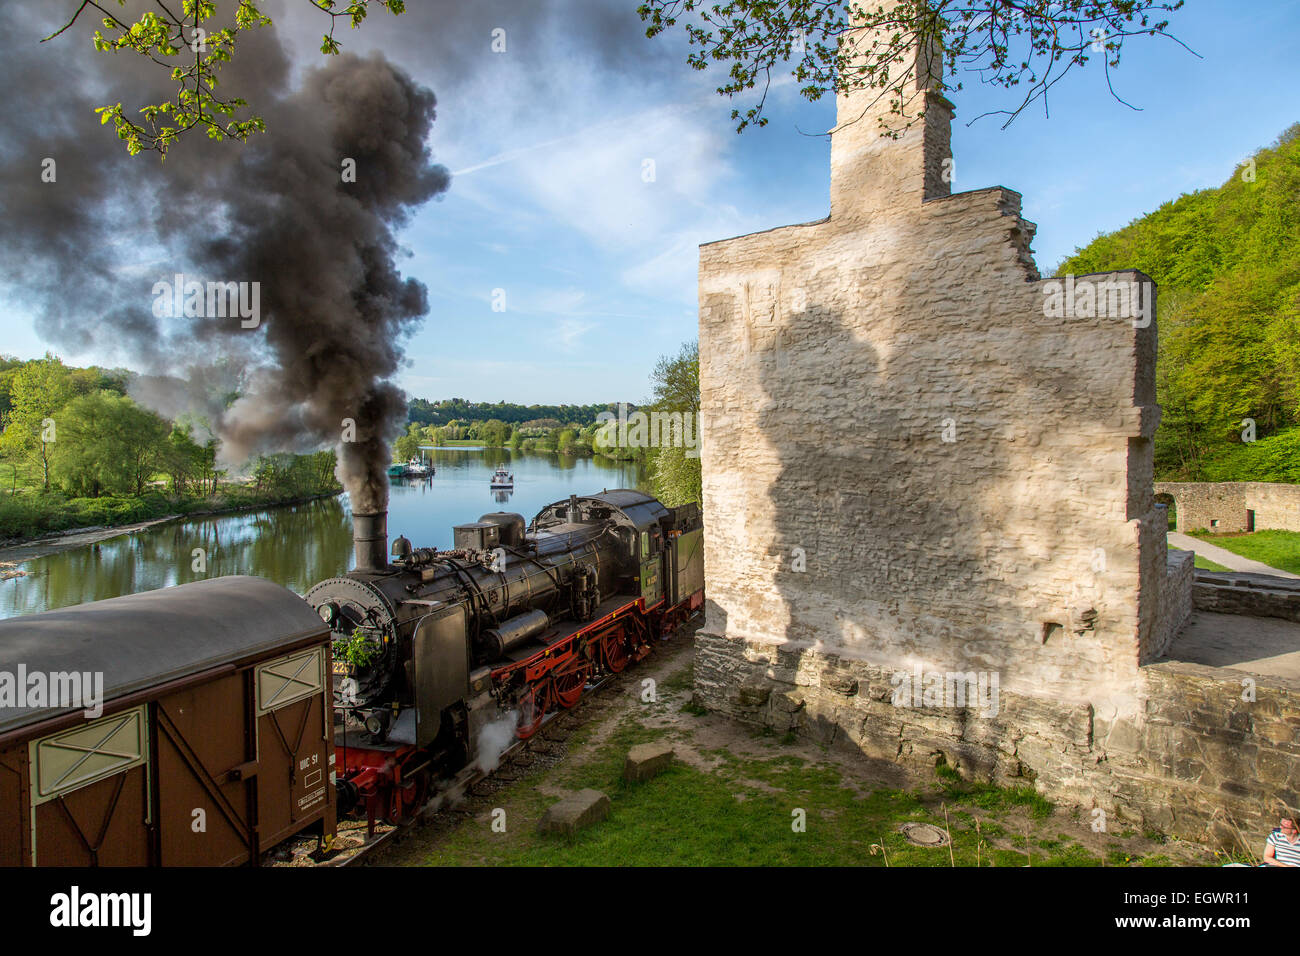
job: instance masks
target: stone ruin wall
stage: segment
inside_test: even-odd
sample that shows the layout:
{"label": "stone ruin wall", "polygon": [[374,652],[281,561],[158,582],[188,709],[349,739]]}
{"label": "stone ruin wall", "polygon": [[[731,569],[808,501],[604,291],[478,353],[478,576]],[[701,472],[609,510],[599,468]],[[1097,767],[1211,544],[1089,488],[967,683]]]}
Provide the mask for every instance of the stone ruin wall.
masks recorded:
{"label": "stone ruin wall", "polygon": [[[695,697],[712,710],[920,767],[943,762],[985,779],[1034,782],[1048,795],[1189,835],[1208,833],[1220,795],[1244,821],[1256,805],[1215,788],[1211,778],[1225,768],[1176,761],[1218,717],[1211,713],[1195,727],[1168,721],[1163,694],[1207,677],[1143,668],[1163,653],[1191,612],[1191,557],[1166,554],[1164,513],[1152,491],[1156,325],[1113,318],[1047,318],[1018,194],[1000,186],[951,195],[939,174],[948,153],[951,104],[929,93],[926,119],[896,141],[879,137],[874,121],[853,123],[832,135],[831,213],[829,218],[701,246],[699,281],[707,613],[696,648]],[[897,674],[920,671],[998,674],[1001,695],[997,715],[981,716],[971,707],[897,707],[890,702]],[[851,95],[840,99],[840,120],[863,113]],[[1110,278],[1150,283],[1137,271]]]}
{"label": "stone ruin wall", "polygon": [[1154,485],[1155,494],[1168,494],[1175,499],[1177,531],[1185,532],[1207,529],[1220,533],[1247,531],[1247,510],[1255,511],[1255,530],[1273,529],[1300,531],[1300,485],[1269,482],[1161,482]]}

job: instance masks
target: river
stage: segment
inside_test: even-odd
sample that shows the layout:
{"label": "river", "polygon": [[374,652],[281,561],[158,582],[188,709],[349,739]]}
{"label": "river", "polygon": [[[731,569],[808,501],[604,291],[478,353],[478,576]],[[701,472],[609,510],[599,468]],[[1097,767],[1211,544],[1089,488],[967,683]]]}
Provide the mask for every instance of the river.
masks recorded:
{"label": "river", "polygon": [[[279,583],[301,594],[319,580],[342,573],[352,566],[350,511],[346,495],[300,505],[174,521],[24,562],[25,575],[0,583],[0,619],[183,583],[206,577],[233,574],[257,575]],[[601,458],[572,458],[551,454],[521,454],[502,449],[448,448],[429,451],[436,473],[427,480],[394,480],[391,490],[388,523],[390,540],[404,534],[415,547],[451,548],[453,525],[474,521],[487,511],[518,511],[529,521],[543,506],[573,494],[594,494],[606,489],[646,486],[643,467]],[[489,488],[490,473],[501,464],[514,474],[514,491],[494,491]],[[205,570],[195,570],[195,549],[201,549]]]}

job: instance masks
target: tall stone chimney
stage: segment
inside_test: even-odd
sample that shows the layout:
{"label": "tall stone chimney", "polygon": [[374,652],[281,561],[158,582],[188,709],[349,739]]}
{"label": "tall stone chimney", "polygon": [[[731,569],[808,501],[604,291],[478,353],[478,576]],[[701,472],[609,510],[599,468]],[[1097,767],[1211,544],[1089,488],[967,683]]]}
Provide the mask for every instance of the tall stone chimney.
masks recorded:
{"label": "tall stone chimney", "polygon": [[[865,80],[867,64],[886,55],[887,86],[874,85],[837,95],[837,125],[831,132],[831,216],[840,219],[869,219],[881,211],[902,209],[906,204],[950,195],[952,156],[949,136],[954,106],[937,91],[942,74],[942,58],[936,42],[904,38],[895,40],[894,31],[861,29],[840,38],[850,57],[849,75]],[[873,81],[878,84],[885,76],[878,70]],[[902,90],[892,89],[902,80]]]}

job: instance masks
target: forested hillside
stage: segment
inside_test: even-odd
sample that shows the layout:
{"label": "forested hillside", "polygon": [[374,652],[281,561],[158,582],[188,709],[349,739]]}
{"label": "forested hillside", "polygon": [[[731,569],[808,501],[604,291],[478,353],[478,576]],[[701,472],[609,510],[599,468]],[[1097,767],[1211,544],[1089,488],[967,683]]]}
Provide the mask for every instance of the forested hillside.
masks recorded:
{"label": "forested hillside", "polygon": [[[1158,400],[1164,411],[1156,439],[1156,480],[1266,480],[1300,482],[1300,126],[1298,122],[1241,166],[1222,186],[1179,197],[1117,232],[1101,235],[1062,263],[1057,273],[1078,275],[1136,267],[1157,282],[1159,339]],[[1242,440],[1250,437],[1245,419],[1254,420],[1256,442]]]}

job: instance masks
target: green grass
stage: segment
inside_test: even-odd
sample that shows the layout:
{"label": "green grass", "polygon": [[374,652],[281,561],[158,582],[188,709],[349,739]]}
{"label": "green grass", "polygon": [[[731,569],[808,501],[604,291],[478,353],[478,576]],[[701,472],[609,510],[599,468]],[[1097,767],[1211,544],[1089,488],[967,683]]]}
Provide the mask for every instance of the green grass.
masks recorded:
{"label": "green grass", "polygon": [[694,685],[694,671],[692,662],[665,678],[660,684],[660,690],[667,692],[681,693],[690,692]]}
{"label": "green grass", "polygon": [[1052,814],[1053,804],[1028,785],[1012,788],[1000,787],[985,783],[966,781],[954,770],[945,765],[941,765],[935,769],[941,781],[942,790],[945,800],[953,802],[967,802],[983,810],[1004,812],[1014,807],[1025,807],[1032,819],[1045,819]]}
{"label": "green grass", "polygon": [[1258,561],[1278,569],[1300,574],[1300,532],[1275,530],[1261,530],[1250,534],[1234,535],[1213,535],[1205,531],[1192,532],[1195,536],[1246,558]]}
{"label": "green grass", "polygon": [[[945,773],[934,786],[913,791],[882,789],[860,796],[834,767],[811,764],[772,743],[773,757],[739,757],[725,749],[704,754],[718,763],[708,772],[678,761],[668,771],[645,783],[629,784],[620,776],[628,747],[668,733],[630,721],[623,723],[584,763],[566,764],[506,788],[495,796],[495,806],[506,811],[506,833],[493,832],[487,816],[469,820],[440,839],[438,846],[412,862],[425,865],[562,866],[621,865],[854,866],[920,866],[1056,866],[1096,866],[1104,863],[1067,834],[1033,842],[1026,852],[1024,832],[1052,812],[1052,805],[1028,787],[1013,789],[968,783]],[[569,838],[538,834],[536,823],[558,790],[589,788],[601,790],[612,798],[608,819]],[[906,822],[925,822],[950,829],[953,850],[913,846],[898,829]],[[801,833],[792,826],[801,815],[806,827]]]}
{"label": "green grass", "polygon": [[1194,567],[1198,569],[1219,572],[1226,572],[1232,570],[1228,568],[1199,555],[1196,555],[1194,559]]}
{"label": "green grass", "polygon": [[[1222,572],[1231,571],[1229,569],[1197,554],[1194,556],[1194,567],[1203,570]],[[1169,551],[1174,552],[1184,550],[1170,547]]]}

